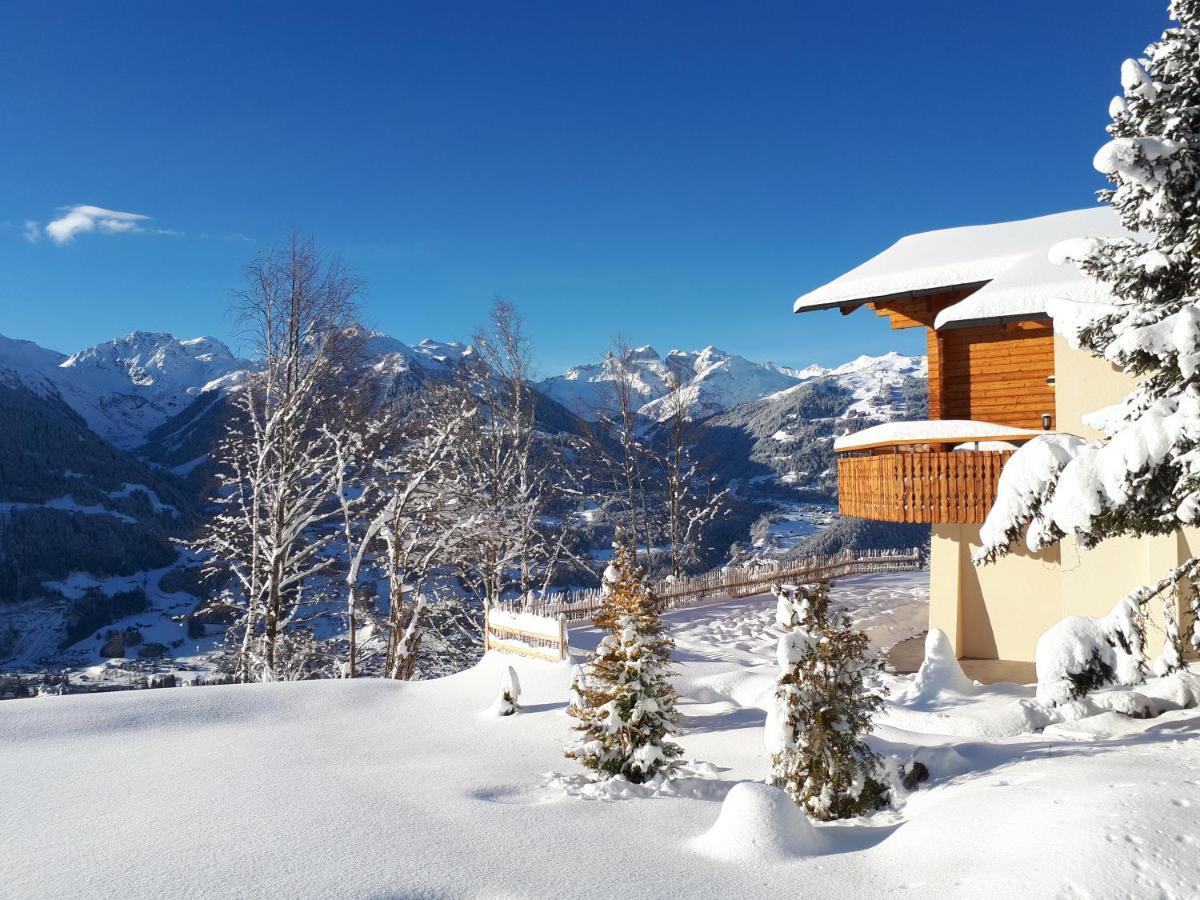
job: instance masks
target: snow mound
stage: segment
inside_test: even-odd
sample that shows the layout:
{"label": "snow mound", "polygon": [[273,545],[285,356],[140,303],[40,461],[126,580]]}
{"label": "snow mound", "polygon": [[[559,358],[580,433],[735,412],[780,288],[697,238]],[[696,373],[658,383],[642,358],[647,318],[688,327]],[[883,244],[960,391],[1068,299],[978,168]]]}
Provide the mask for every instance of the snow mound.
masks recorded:
{"label": "snow mound", "polygon": [[754,862],[782,861],[799,856],[814,855],[822,852],[824,842],[817,829],[784,791],[776,787],[754,782],[739,782],[727,793],[716,822],[708,832],[693,841],[693,848],[706,855],[720,859]]}
{"label": "snow mound", "polygon": [[1035,650],[1038,701],[1049,706],[1063,705],[1099,685],[1114,683],[1124,685],[1136,684],[1142,680],[1140,645],[1136,645],[1138,609],[1134,600],[1127,596],[1117,603],[1109,614],[1102,617],[1068,616],[1053,625],[1039,638]]}
{"label": "snow mound", "polygon": [[518,702],[521,694],[521,687],[519,677],[516,671],[512,666],[508,666],[503,674],[498,691],[492,703],[484,712],[484,716],[497,718],[510,716],[519,711],[520,707]]}
{"label": "snow mound", "polygon": [[1143,732],[1146,726],[1138,719],[1111,710],[1076,720],[1051,724],[1043,730],[1044,737],[1072,741],[1090,741],[1119,739]]}
{"label": "snow mound", "polygon": [[946,694],[972,694],[977,692],[979,686],[966,676],[960,666],[947,636],[941,629],[932,628],[926,638],[924,659],[915,677],[911,691],[905,699],[910,703],[929,703]]}

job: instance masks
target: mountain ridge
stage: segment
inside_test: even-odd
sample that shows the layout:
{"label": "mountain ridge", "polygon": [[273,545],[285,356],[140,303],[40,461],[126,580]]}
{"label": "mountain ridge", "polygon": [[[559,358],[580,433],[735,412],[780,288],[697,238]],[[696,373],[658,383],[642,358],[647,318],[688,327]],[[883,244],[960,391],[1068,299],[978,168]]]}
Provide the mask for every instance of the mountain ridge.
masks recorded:
{"label": "mountain ridge", "polygon": [[[164,332],[137,331],[66,355],[31,342],[0,335],[0,373],[43,395],[54,393],[79,414],[96,433],[125,450],[143,446],[150,435],[206,393],[226,387],[253,364],[235,355],[224,342],[212,337],[181,339]],[[817,379],[833,377],[851,382],[857,393],[871,387],[876,376],[924,376],[924,359],[892,352],[878,356],[865,355],[834,368],[813,365],[800,369],[759,362],[709,346],[698,350],[673,349],[663,355],[649,344],[632,350],[629,359],[640,415],[659,422],[670,414],[669,385],[676,378],[681,387],[680,396],[689,419],[702,419],[726,412],[742,404],[780,395]],[[380,332],[368,332],[364,343],[365,365],[394,382],[412,376],[446,377],[476,352],[470,345],[426,339],[411,345]],[[574,414],[593,422],[611,405],[618,364],[611,354],[596,362],[586,362],[535,382],[535,388]]]}

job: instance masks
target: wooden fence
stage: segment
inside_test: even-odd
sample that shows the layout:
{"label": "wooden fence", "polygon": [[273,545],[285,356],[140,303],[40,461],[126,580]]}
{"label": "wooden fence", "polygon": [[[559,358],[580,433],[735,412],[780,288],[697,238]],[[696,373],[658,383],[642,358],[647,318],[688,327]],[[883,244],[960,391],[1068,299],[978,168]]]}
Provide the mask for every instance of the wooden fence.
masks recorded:
{"label": "wooden fence", "polygon": [[[725,568],[689,578],[653,582],[650,588],[665,610],[689,608],[719,598],[737,598],[753,596],[766,592],[775,584],[792,582],[801,583],[833,579],[850,575],[918,569],[923,563],[919,548],[901,550],[845,552],[836,555],[769,562],[747,566]],[[551,594],[525,602],[509,601],[491,606],[493,610],[501,610],[508,616],[522,616],[575,624],[590,622],[601,607],[603,595],[599,588]]]}
{"label": "wooden fence", "polygon": [[483,637],[485,650],[495,649],[548,661],[560,661],[567,659],[567,637],[566,620],[564,616],[548,617],[508,610],[495,605],[485,603],[484,611]]}

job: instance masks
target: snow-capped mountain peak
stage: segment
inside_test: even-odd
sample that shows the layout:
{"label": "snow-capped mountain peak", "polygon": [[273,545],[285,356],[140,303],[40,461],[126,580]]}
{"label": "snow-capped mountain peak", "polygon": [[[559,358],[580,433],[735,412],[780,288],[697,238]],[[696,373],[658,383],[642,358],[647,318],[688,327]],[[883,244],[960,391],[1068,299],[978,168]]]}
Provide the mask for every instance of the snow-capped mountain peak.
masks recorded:
{"label": "snow-capped mountain peak", "polygon": [[854,399],[846,414],[882,415],[888,418],[886,397],[908,379],[924,380],[927,375],[927,359],[922,356],[908,356],[892,351],[878,356],[862,355],[840,366],[829,368],[814,366],[801,370],[794,370],[796,374],[805,376],[799,385],[779,391],[766,399],[773,400],[783,399],[800,386],[820,379],[829,379],[850,391]]}
{"label": "snow-capped mountain peak", "polygon": [[366,363],[380,373],[404,373],[416,368],[440,373],[444,373],[472,356],[475,351],[470,346],[455,342],[442,342],[427,338],[411,346],[383,333],[369,331],[365,338],[363,353]]}
{"label": "snow-capped mountain peak", "polygon": [[0,381],[21,385],[43,396],[56,393],[53,376],[67,356],[42,347],[31,341],[14,339],[0,335]]}
{"label": "snow-capped mountain peak", "polygon": [[[141,445],[151,431],[186,408],[199,394],[235,385],[250,363],[234,355],[226,344],[212,336],[180,340],[167,333],[137,331],[66,356],[28,342],[0,337],[0,376],[43,394],[57,394],[101,436],[126,450]],[[859,357],[833,369],[816,365],[798,369],[751,361],[710,345],[698,350],[672,349],[664,355],[648,344],[630,351],[627,360],[640,414],[660,421],[671,414],[674,404],[668,398],[675,384],[689,418],[704,418],[754,400],[779,397],[817,378],[833,378],[849,389],[865,408],[876,402],[882,386],[925,376],[925,359],[892,353]],[[381,375],[404,380],[411,375],[444,377],[476,353],[470,345],[427,338],[412,346],[380,332],[363,332],[365,363]],[[575,366],[538,384],[540,390],[584,418],[595,419],[614,406],[619,361],[610,354],[598,362]]]}
{"label": "snow-capped mountain peak", "polygon": [[[631,371],[633,388],[641,400],[639,412],[651,418],[662,418],[670,414],[668,397],[673,382],[681,386],[680,397],[691,417],[697,418],[713,414],[799,383],[799,379],[776,366],[752,362],[711,346],[696,351],[670,350],[664,358],[653,347],[645,346],[631,351],[626,362]],[[600,362],[573,367],[561,375],[546,379],[539,384],[543,391],[581,416],[595,419],[614,404],[613,386],[618,377],[619,362],[610,355]]]}
{"label": "snow-capped mountain peak", "polygon": [[905,356],[895,351],[891,351],[878,356],[862,355],[853,360],[833,369],[829,370],[829,374],[842,375],[851,374],[867,370],[901,372],[912,372],[916,369],[925,370],[919,361],[924,358]]}
{"label": "snow-capped mountain peak", "polygon": [[140,445],[150,431],[183,409],[207,385],[246,367],[249,363],[236,357],[223,342],[211,336],[180,340],[167,333],[135,331],[122,337],[92,346],[67,357],[26,342],[0,338],[0,367],[14,371],[24,384],[42,393],[55,392],[85,420],[93,431],[121,448],[131,448]]}

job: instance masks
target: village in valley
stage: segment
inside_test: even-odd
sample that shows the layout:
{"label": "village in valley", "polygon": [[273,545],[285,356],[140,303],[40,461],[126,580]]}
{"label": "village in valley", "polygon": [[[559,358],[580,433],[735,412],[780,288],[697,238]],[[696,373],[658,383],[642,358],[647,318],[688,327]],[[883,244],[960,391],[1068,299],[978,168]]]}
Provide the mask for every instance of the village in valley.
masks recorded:
{"label": "village in valley", "polygon": [[[105,241],[190,241],[240,261],[239,280],[220,300],[230,341],[139,330],[67,355],[15,334],[16,312],[0,317],[0,897],[807,897],[1194,898],[1200,890],[1200,0],[1172,0],[1148,33],[1118,35],[1134,58],[1092,59],[1116,91],[1088,155],[1052,162],[1100,189],[1069,206],[1001,217],[933,205],[881,243],[846,232],[837,267],[815,265],[771,305],[724,303],[803,347],[779,364],[743,355],[737,326],[711,328],[731,349],[659,350],[630,336],[661,324],[647,302],[590,357],[559,355],[587,314],[565,298],[528,312],[519,295],[492,298],[468,338],[405,343],[382,330],[389,309],[359,268],[438,258],[443,238],[384,252],[374,238],[347,252],[295,225],[278,240],[190,233],[147,215],[81,203],[4,225],[11,247],[57,260]],[[804,149],[836,173],[842,149],[833,140]],[[840,333],[859,353],[818,347]],[[422,34],[415,12],[396,27]],[[544,261],[549,282],[567,257]]]}

